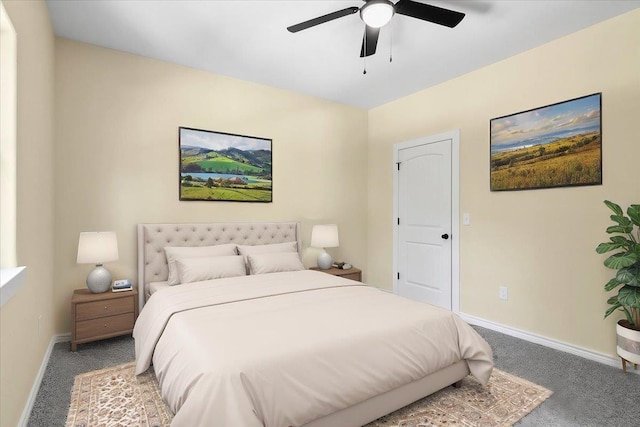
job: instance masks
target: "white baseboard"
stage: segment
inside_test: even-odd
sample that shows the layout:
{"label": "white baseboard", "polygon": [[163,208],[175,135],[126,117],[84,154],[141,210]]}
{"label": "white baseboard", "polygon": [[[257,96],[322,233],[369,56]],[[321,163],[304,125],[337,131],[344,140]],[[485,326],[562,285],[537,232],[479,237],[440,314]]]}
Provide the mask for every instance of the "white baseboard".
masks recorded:
{"label": "white baseboard", "polygon": [[26,427],[28,423],[30,415],[34,405],[37,394],[41,385],[42,380],[52,352],[53,347],[56,343],[70,341],[71,337],[70,333],[57,335],[52,336],[44,356],[39,370],[34,382],[28,399],[26,403],[18,423],[18,427]]}
{"label": "white baseboard", "polygon": [[[462,313],[458,313],[461,318],[470,324],[478,326],[541,345],[604,364],[621,369],[621,361],[619,358],[577,346],[553,339],[545,337],[483,319],[470,315]],[[626,371],[640,375],[640,370],[635,370],[628,364]]]}

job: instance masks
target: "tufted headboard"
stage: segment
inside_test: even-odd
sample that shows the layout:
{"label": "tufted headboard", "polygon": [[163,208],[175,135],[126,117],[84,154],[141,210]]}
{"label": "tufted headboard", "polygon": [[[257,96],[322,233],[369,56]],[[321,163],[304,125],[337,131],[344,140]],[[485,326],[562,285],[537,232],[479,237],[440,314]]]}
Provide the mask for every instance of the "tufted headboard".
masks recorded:
{"label": "tufted headboard", "polygon": [[146,288],[150,282],[165,281],[168,276],[168,270],[164,247],[171,246],[210,246],[218,244],[235,243],[241,245],[258,245],[296,241],[299,254],[301,250],[300,222],[232,222],[228,223],[195,223],[173,224],[137,224],[138,244],[138,274],[139,310],[143,307],[146,297]]}

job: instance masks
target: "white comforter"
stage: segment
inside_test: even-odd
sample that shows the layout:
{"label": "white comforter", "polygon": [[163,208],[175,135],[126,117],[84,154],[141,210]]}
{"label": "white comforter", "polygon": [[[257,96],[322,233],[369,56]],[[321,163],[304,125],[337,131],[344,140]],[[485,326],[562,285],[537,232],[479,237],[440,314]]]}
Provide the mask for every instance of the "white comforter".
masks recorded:
{"label": "white comforter", "polygon": [[172,426],[208,426],[277,427],[298,426],[421,378],[463,359],[467,360],[471,373],[483,384],[487,383],[493,366],[491,348],[474,330],[455,315],[445,310],[399,297],[362,284],[315,271],[304,271],[229,278],[176,286],[154,294],[146,304],[135,325],[136,374],[143,373],[153,363],[163,397],[175,414]]}

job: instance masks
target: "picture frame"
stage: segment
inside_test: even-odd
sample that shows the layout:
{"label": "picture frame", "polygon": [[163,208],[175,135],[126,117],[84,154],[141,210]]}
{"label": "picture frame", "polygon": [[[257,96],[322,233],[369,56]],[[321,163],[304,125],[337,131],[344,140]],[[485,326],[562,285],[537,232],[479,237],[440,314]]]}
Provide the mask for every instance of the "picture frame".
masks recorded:
{"label": "picture frame", "polygon": [[269,203],[273,201],[272,169],[272,140],[268,138],[248,136],[179,126],[179,201],[212,201]]}
{"label": "picture frame", "polygon": [[576,186],[602,185],[602,93],[595,93],[584,96],[500,117],[490,120],[490,191],[506,191]]}

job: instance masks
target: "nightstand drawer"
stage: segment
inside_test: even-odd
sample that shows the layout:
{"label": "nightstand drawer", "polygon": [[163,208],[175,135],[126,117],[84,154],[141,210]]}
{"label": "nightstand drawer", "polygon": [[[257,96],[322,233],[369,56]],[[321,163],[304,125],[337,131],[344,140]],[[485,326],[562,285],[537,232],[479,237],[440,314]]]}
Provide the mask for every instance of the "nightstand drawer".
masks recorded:
{"label": "nightstand drawer", "polygon": [[134,298],[118,298],[116,299],[111,299],[77,304],[76,309],[76,320],[81,321],[119,314],[134,312]]}
{"label": "nightstand drawer", "polygon": [[77,322],[75,338],[77,340],[81,340],[89,338],[96,338],[102,336],[119,333],[132,330],[134,325],[134,312],[130,313]]}

